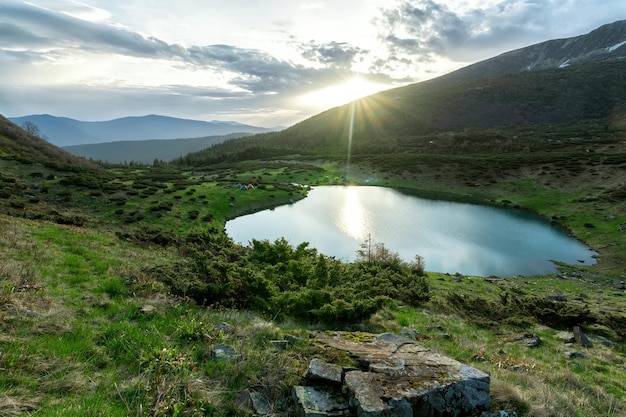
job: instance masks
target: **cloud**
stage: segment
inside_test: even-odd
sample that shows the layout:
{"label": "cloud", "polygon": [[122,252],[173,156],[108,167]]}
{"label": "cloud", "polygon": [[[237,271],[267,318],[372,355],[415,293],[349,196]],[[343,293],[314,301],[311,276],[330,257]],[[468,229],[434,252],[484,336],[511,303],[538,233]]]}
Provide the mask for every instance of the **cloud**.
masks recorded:
{"label": "cloud", "polygon": [[303,57],[309,60],[323,65],[347,69],[352,68],[353,64],[369,53],[368,50],[353,46],[346,42],[331,42],[322,44],[312,41],[308,43],[300,45],[300,49]]}
{"label": "cloud", "polygon": [[546,28],[554,24],[556,14],[560,13],[559,1],[551,0],[546,1],[528,0],[509,0],[486,2],[471,7],[453,9],[454,2],[427,0],[400,0],[391,7],[382,8],[379,16],[373,20],[378,29],[379,38],[387,48],[392,61],[401,57],[428,57],[433,60],[442,57],[455,62],[472,62],[489,57],[502,52],[546,40]]}
{"label": "cloud", "polygon": [[[329,72],[278,59],[260,50],[224,45],[183,46],[166,42],[155,37],[146,36],[103,22],[95,22],[79,19],[67,14],[24,5],[2,6],[0,18],[0,46],[14,50],[4,54],[22,54],[24,59],[34,59],[37,55],[41,59],[57,60],[59,55],[75,55],[82,52],[93,54],[108,54],[168,61],[177,66],[187,66],[194,71],[209,70],[219,73],[230,73],[230,83],[233,87],[260,94],[284,92],[294,88],[300,89],[304,86],[312,87],[318,82],[322,82],[328,78]],[[304,53],[312,60],[323,63],[328,67],[337,67],[339,71],[349,68],[356,56],[365,52],[340,42],[323,45],[309,45]]]}

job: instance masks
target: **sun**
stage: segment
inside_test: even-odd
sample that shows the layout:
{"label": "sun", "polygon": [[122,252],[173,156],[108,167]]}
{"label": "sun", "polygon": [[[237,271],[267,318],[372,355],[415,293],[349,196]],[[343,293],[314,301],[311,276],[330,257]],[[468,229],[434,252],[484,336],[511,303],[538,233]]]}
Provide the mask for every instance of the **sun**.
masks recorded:
{"label": "sun", "polygon": [[334,107],[349,103],[358,99],[381,91],[390,88],[390,86],[383,84],[371,82],[360,76],[354,76],[342,82],[316,91],[303,96],[302,100],[319,107],[326,108]]}

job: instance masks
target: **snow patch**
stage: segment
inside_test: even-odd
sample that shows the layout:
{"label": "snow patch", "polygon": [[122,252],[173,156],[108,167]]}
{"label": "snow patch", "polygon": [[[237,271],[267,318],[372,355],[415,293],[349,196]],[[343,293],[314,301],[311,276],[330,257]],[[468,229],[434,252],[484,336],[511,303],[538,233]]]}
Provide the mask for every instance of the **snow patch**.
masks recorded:
{"label": "snow patch", "polygon": [[569,66],[570,66],[570,59],[567,59],[566,61],[559,65],[559,68],[565,68]]}
{"label": "snow patch", "polygon": [[612,52],[617,49],[626,44],[626,41],[622,41],[622,42],[616,44],[610,47],[608,47],[608,52]]}

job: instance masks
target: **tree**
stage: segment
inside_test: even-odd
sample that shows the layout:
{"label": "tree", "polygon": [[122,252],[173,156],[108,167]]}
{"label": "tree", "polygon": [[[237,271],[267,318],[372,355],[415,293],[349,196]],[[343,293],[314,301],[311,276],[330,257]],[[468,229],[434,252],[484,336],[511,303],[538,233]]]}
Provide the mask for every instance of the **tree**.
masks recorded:
{"label": "tree", "polygon": [[29,134],[36,137],[41,138],[41,132],[38,126],[34,123],[29,121],[25,121],[22,125],[22,128]]}

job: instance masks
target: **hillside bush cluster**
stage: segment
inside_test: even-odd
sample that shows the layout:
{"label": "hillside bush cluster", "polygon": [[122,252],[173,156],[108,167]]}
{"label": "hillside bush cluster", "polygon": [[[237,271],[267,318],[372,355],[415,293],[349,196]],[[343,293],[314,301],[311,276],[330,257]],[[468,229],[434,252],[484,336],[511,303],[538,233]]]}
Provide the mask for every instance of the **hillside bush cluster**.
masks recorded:
{"label": "hillside bush cluster", "polygon": [[235,245],[226,235],[201,232],[188,237],[184,247],[185,256],[182,260],[169,265],[163,265],[150,269],[148,273],[168,285],[173,294],[190,298],[202,305],[255,310],[276,318],[292,318],[308,322],[335,323],[355,323],[366,320],[384,306],[395,301],[406,305],[417,306],[427,301],[430,296],[421,258],[412,263],[403,262],[381,244],[375,244],[376,251],[372,251],[367,258],[360,258],[354,263],[343,263],[334,258],[320,254],[305,242],[293,248],[283,237],[273,242],[265,240],[253,240],[248,248]]}

